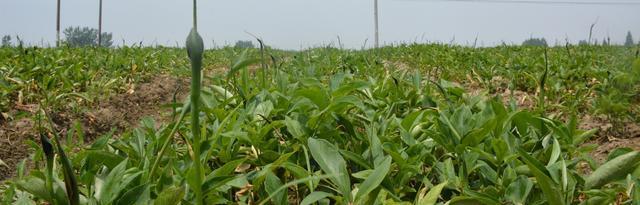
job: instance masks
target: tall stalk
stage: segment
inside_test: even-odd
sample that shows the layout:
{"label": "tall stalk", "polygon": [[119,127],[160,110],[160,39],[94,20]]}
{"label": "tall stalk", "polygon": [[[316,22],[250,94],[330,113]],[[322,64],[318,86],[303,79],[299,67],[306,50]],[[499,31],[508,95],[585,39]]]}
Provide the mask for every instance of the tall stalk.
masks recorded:
{"label": "tall stalk", "polygon": [[45,134],[42,127],[40,122],[41,118],[40,113],[37,114],[38,124],[38,130],[42,147],[43,152],[45,156],[46,162],[45,183],[45,187],[49,193],[51,202],[56,205],[60,203],[56,200],[55,193],[53,187],[53,173],[54,153],[54,149],[52,144],[49,139]]}
{"label": "tall stalk", "polygon": [[193,162],[193,166],[195,178],[193,187],[196,197],[196,204],[200,205],[203,204],[203,194],[201,189],[202,183],[202,166],[200,158],[200,153],[201,141],[199,119],[199,110],[201,86],[201,70],[204,47],[202,38],[200,36],[197,31],[197,11],[196,0],[193,0],[193,27],[186,41],[187,52],[191,62],[192,73],[191,86],[191,113],[192,143],[192,151],[191,155]]}
{"label": "tall stalk", "polygon": [[540,107],[541,113],[541,117],[540,124],[542,131],[543,134],[547,134],[547,130],[543,120],[542,120],[546,115],[545,97],[546,97],[545,85],[548,77],[549,68],[548,53],[548,47],[544,46],[544,53],[545,69],[543,74],[540,79],[540,83],[539,87],[540,91],[538,98],[538,102]]}

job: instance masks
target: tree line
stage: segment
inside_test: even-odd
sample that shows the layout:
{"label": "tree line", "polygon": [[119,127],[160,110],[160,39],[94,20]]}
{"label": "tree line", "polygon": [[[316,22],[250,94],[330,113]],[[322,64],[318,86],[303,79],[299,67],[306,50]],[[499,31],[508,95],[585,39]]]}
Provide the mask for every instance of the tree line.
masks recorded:
{"label": "tree line", "polygon": [[[64,43],[69,46],[74,47],[96,46],[101,45],[107,47],[113,46],[112,33],[106,32],[102,32],[102,42],[98,45],[98,29],[87,27],[69,27],[64,30],[63,33],[65,37]],[[529,38],[522,42],[522,46],[548,46],[548,43],[545,38]],[[239,48],[253,48],[255,47],[251,41],[246,41],[240,40],[235,43],[234,47]],[[624,45],[630,47],[636,45],[632,35],[630,31],[627,32]],[[2,37],[2,47],[8,47],[12,46],[12,38],[9,34]],[[610,38],[605,38],[599,43],[597,39],[593,43],[595,45],[602,45],[607,46],[612,44]],[[581,45],[587,45],[592,43],[586,40],[580,40],[578,44]],[[22,45],[22,40],[16,35],[16,42],[18,45]],[[636,44],[640,45],[640,41]]]}
{"label": "tree line", "polygon": [[[109,47],[113,46],[112,33],[108,32],[102,32],[102,42],[98,45],[98,29],[87,27],[81,27],[77,26],[75,27],[69,27],[64,29],[63,33],[65,37],[63,43],[69,46],[74,47],[96,46],[100,45],[105,47]],[[8,47],[13,46],[12,39],[11,35],[4,35],[2,38],[2,47]],[[23,45],[22,40],[16,35],[16,45]]]}
{"label": "tree line", "polygon": [[[548,44],[545,38],[530,38],[523,41],[522,45],[525,46],[548,46]],[[631,47],[636,45],[640,45],[640,40],[637,44],[635,42],[632,35],[630,31],[628,31],[625,39],[624,46]],[[597,39],[593,42],[593,44],[594,45],[601,45],[605,46],[612,45],[611,42],[610,38],[605,38],[599,43]],[[580,45],[587,45],[592,44],[592,43],[587,41],[588,40],[581,40],[577,43]]]}

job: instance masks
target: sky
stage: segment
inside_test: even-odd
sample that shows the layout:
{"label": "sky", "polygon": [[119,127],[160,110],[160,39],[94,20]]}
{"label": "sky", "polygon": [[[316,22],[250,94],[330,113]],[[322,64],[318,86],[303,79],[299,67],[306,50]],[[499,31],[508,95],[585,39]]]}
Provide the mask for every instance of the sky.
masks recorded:
{"label": "sky", "polygon": [[[436,42],[472,45],[477,37],[477,46],[492,46],[503,42],[517,44],[530,37],[544,37],[550,44],[563,43],[567,40],[574,43],[588,38],[590,25],[596,21],[592,37],[600,41],[608,35],[614,43],[623,43],[627,32],[631,31],[637,42],[640,38],[640,5],[589,5],[541,4],[513,4],[477,2],[449,2],[421,0],[379,0],[380,44],[420,42]],[[344,48],[372,47],[374,34],[373,11],[373,0],[229,0],[225,1],[199,0],[198,5],[198,29],[207,47],[231,45],[237,41],[253,39],[248,33],[261,37],[269,46],[285,49],[301,49],[331,44],[338,47],[338,38]],[[183,45],[192,24],[192,0],[103,0],[103,32],[112,32],[115,45],[141,43],[147,45]],[[0,0],[0,35],[18,35],[27,43],[33,45],[50,45],[55,43],[56,0]],[[61,13],[61,29],[72,26],[88,26],[98,28],[98,0],[62,0]],[[640,2],[640,0],[627,0],[627,2]]]}

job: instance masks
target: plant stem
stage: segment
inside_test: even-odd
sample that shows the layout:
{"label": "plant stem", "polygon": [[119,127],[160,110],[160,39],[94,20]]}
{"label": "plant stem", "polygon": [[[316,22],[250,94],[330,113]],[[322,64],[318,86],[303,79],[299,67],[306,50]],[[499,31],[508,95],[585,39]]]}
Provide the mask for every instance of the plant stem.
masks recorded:
{"label": "plant stem", "polygon": [[188,109],[189,110],[191,105],[190,103],[183,106],[180,116],[179,116],[177,121],[169,134],[163,143],[161,148],[157,155],[156,159],[153,164],[151,170],[148,175],[147,179],[151,179],[155,173],[155,171],[158,167],[161,160],[169,144],[169,143],[175,134],[178,128],[181,124]]}
{"label": "plant stem", "polygon": [[192,155],[195,170],[196,180],[199,186],[193,187],[197,200],[197,204],[202,204],[203,200],[201,188],[202,180],[200,154],[201,141],[199,119],[199,106],[201,88],[200,90],[201,73],[200,71],[201,65],[201,61],[191,61],[192,67],[191,96],[191,125],[193,138],[193,157]]}
{"label": "plant stem", "polygon": [[193,29],[196,30],[197,30],[197,4],[196,0],[193,0]]}
{"label": "plant stem", "polygon": [[200,158],[201,151],[200,151],[202,140],[201,141],[200,130],[199,111],[200,103],[201,81],[201,71],[204,48],[203,41],[197,31],[197,11],[196,0],[193,0],[193,27],[187,39],[187,48],[189,59],[190,57],[192,71],[191,88],[191,93],[190,97],[191,103],[191,119],[192,141],[193,148],[192,157],[195,179],[193,179],[195,184],[192,184],[194,192],[196,196],[196,205],[203,205],[202,181],[203,175],[202,164]]}

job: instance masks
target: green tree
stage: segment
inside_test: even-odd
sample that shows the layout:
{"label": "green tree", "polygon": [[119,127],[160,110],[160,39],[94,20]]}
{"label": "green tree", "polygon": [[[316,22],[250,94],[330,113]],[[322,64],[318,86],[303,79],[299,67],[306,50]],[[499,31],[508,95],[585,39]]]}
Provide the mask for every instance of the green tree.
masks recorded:
{"label": "green tree", "polygon": [[626,38],[626,40],[624,45],[627,46],[634,46],[634,41],[632,35],[630,31],[628,31]]}
{"label": "green tree", "polygon": [[10,47],[11,45],[11,37],[10,35],[6,35],[2,37],[2,47]]}
{"label": "green tree", "polygon": [[[62,32],[65,36],[65,40],[68,45],[76,47],[85,46],[98,46],[98,30],[93,28],[85,27],[82,28],[78,27],[68,27]],[[112,33],[102,32],[102,39],[101,46],[110,47],[113,45],[112,37]]]}
{"label": "green tree", "polygon": [[234,47],[237,48],[254,48],[253,42],[248,40],[241,40],[236,42]]}
{"label": "green tree", "polygon": [[586,41],[588,40],[580,40],[578,44],[579,45],[588,45],[590,44]]}
{"label": "green tree", "polygon": [[548,45],[546,39],[544,38],[531,38],[526,40],[521,44],[524,46],[546,46]]}

